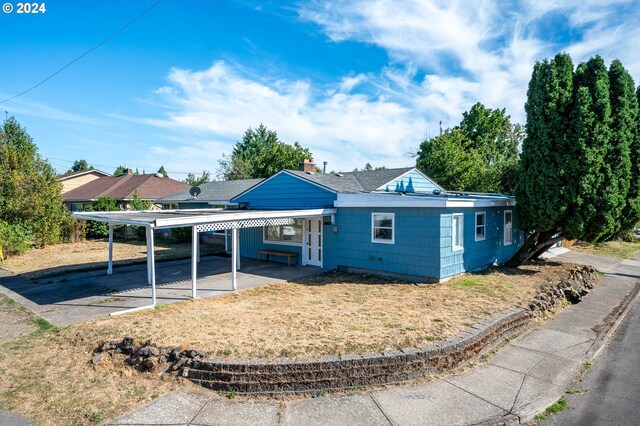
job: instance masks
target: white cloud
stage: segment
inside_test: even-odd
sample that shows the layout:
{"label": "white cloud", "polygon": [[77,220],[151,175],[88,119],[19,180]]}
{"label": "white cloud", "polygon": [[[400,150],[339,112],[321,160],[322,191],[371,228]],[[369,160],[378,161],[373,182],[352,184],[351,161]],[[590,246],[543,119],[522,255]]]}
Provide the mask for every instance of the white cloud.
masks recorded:
{"label": "white cloud", "polygon": [[[379,46],[389,54],[390,62],[382,69],[340,76],[331,84],[318,87],[308,79],[274,79],[238,64],[216,62],[209,69],[198,71],[175,69],[170,72],[167,86],[157,90],[158,101],[169,111],[162,118],[146,119],[146,123],[186,135],[186,140],[202,140],[200,145],[180,143],[172,150],[154,149],[153,155],[184,164],[184,168],[215,170],[220,153],[227,152],[248,127],[262,123],[277,131],[285,142],[298,141],[311,149],[317,162],[329,161],[329,169],[348,170],[370,162],[375,165],[400,166],[410,164],[405,153],[415,149],[424,137],[435,135],[440,122],[446,127],[457,125],[463,112],[479,101],[491,108],[506,108],[514,122],[525,123],[524,107],[528,83],[534,62],[567,50],[577,63],[599,52],[607,62],[619,57],[635,77],[640,77],[640,55],[635,45],[640,36],[639,15],[629,0],[583,0],[579,2],[552,0],[522,0],[514,3],[456,0],[444,2],[437,0],[336,0],[307,2],[298,10],[301,20],[316,23],[332,42],[354,41]],[[553,36],[548,35],[549,21],[561,25]],[[206,154],[194,155],[199,146]]]}
{"label": "white cloud", "polygon": [[318,164],[328,160],[330,170],[350,170],[356,167],[363,167],[366,162],[389,166],[404,166],[413,162],[406,158],[406,153],[416,147],[424,136],[426,122],[420,112],[392,100],[349,92],[353,87],[365,80],[365,76],[347,77],[335,83],[336,89],[324,94],[315,94],[310,82],[302,80],[258,80],[223,62],[216,62],[209,69],[202,71],[172,70],[169,76],[169,84],[159,89],[156,93],[171,109],[162,119],[144,119],[145,123],[176,132],[183,132],[203,141],[199,143],[172,143],[170,147],[158,146],[152,148],[150,156],[154,158],[154,163],[171,162],[177,170],[216,170],[217,162],[223,152],[230,153],[232,143],[239,139],[248,127],[255,127],[262,123],[276,131],[282,140],[289,143],[296,141],[311,149]]}

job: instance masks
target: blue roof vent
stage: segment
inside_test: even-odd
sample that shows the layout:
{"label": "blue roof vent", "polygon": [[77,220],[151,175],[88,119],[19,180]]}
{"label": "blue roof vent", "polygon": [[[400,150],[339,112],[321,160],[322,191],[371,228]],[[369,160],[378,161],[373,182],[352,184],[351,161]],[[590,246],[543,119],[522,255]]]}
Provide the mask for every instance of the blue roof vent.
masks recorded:
{"label": "blue roof vent", "polygon": [[409,180],[405,190],[406,192],[413,193],[415,192],[415,190],[413,186],[412,179],[413,178],[409,177]]}

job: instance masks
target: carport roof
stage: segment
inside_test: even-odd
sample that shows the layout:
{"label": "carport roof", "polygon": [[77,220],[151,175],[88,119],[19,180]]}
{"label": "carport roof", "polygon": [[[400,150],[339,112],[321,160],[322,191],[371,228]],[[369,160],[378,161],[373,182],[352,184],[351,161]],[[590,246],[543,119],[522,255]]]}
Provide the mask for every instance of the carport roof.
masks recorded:
{"label": "carport roof", "polygon": [[241,222],[256,221],[256,226],[262,226],[257,222],[278,219],[290,219],[332,215],[336,213],[336,209],[331,208],[327,209],[285,210],[233,210],[211,209],[167,210],[137,211],[87,212],[76,212],[72,214],[76,219],[102,221],[112,224],[120,224],[144,226],[154,228],[165,228]]}

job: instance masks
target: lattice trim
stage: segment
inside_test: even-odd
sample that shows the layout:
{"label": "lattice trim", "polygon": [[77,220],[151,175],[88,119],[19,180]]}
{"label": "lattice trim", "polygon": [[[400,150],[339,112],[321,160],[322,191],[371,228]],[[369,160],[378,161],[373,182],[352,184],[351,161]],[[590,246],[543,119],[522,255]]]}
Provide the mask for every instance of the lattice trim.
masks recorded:
{"label": "lattice trim", "polygon": [[290,218],[278,218],[274,219],[257,219],[237,221],[218,222],[199,225],[196,226],[196,232],[218,231],[227,229],[242,228],[261,227],[275,225],[290,225],[294,223],[294,220]]}

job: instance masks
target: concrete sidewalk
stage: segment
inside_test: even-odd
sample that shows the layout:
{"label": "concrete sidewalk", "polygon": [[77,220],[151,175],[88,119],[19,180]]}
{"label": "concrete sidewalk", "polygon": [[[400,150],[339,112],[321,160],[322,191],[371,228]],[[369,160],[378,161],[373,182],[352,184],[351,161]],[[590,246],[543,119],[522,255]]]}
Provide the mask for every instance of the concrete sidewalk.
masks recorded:
{"label": "concrete sidewalk", "polygon": [[460,374],[425,383],[368,392],[286,401],[282,400],[239,398],[231,400],[206,390],[191,386],[163,397],[108,424],[115,425],[336,425],[430,425],[515,424],[529,420],[561,397],[585,362],[593,359],[603,347],[621,317],[637,298],[637,291],[640,286],[640,261],[596,257],[569,252],[556,257],[553,261],[567,261],[592,265],[605,272],[605,276],[583,302],[565,309],[542,327],[528,331],[501,350],[486,363]]}

